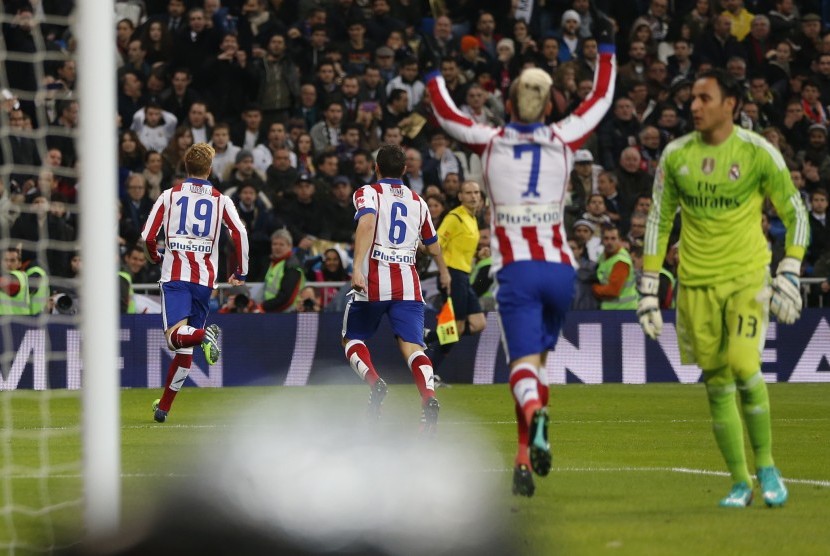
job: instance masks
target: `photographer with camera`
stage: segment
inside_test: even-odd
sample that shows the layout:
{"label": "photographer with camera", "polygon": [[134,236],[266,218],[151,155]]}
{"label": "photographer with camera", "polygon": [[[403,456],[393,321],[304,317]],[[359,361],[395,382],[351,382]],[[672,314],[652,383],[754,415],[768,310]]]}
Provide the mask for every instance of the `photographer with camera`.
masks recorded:
{"label": "photographer with camera", "polygon": [[296,307],[296,312],[315,312],[319,313],[321,310],[321,305],[315,288],[311,286],[305,286],[300,292],[297,298]]}
{"label": "photographer with camera", "polygon": [[236,313],[264,313],[263,309],[257,302],[252,299],[249,289],[246,285],[241,285],[230,288],[228,298],[224,305],[217,311],[221,314]]}

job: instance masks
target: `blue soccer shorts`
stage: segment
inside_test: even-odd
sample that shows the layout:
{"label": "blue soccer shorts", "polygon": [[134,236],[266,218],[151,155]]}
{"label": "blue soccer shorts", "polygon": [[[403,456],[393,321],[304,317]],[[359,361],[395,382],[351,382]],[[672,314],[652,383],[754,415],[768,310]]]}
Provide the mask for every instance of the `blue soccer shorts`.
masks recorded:
{"label": "blue soccer shorts", "polygon": [[519,261],[506,266],[496,273],[497,288],[495,296],[502,329],[502,338],[508,362],[533,354],[538,354],[554,349],[574,294],[575,270],[570,265],[540,261]]}
{"label": "blue soccer shorts", "polygon": [[161,289],[161,297],[163,326],[165,331],[182,320],[187,319],[187,324],[198,329],[205,326],[212,289],[206,286],[183,281],[162,282]]}
{"label": "blue soccer shorts", "polygon": [[403,341],[423,346],[424,306],[423,302],[406,300],[400,301],[355,301],[353,296],[349,298],[344,314],[342,330],[343,337],[349,340],[368,340],[373,336],[379,326],[383,316],[387,315],[394,334]]}

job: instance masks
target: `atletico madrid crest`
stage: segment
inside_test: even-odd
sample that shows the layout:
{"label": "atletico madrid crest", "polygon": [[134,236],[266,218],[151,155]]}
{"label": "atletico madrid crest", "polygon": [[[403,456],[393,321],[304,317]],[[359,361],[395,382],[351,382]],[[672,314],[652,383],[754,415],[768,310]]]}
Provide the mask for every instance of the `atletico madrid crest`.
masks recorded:
{"label": "atletico madrid crest", "polygon": [[715,167],[715,159],[708,157],[703,159],[701,167],[703,174],[711,174]]}
{"label": "atletico madrid crest", "polygon": [[735,163],[730,167],[729,174],[729,179],[733,181],[736,181],[740,176],[740,169],[739,164]]}

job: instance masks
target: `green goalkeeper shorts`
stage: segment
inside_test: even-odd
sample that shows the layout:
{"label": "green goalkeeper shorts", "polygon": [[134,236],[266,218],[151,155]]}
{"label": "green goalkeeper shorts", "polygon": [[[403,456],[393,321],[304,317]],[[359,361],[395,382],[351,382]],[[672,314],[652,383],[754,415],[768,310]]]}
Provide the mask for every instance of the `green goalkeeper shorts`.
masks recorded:
{"label": "green goalkeeper shorts", "polygon": [[769,269],[763,268],[711,286],[693,287],[679,286],[677,301],[677,334],[682,364],[697,364],[704,372],[729,368],[733,376],[742,380],[759,371],[769,318],[768,298],[763,295],[770,282]]}

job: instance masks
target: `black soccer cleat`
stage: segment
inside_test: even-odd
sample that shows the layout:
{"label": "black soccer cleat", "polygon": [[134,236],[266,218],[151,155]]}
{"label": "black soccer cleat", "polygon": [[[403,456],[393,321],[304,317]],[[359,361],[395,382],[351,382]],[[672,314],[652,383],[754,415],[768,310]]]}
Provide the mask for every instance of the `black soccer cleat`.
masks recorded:
{"label": "black soccer cleat", "polygon": [[160,399],[155,399],[152,406],[154,413],[154,421],[161,423],[165,422],[168,414],[168,411],[163,410],[159,408]]}
{"label": "black soccer cleat", "polygon": [[437,430],[438,415],[440,410],[440,405],[438,401],[435,397],[430,397],[424,405],[422,409],[421,426],[421,431],[423,434],[434,435]]}
{"label": "black soccer cleat", "polygon": [[535,487],[532,472],[526,464],[519,464],[514,469],[512,491],[513,495],[532,497],[535,492]]}
{"label": "black soccer cleat", "polygon": [[541,476],[547,476],[550,472],[552,460],[548,438],[548,428],[549,418],[546,408],[543,407],[535,411],[529,429],[530,444],[529,448],[531,464],[535,473]]}
{"label": "black soccer cleat", "polygon": [[379,420],[381,415],[381,407],[384,399],[388,391],[387,385],[384,380],[379,378],[371,388],[367,410],[367,418],[370,420]]}

